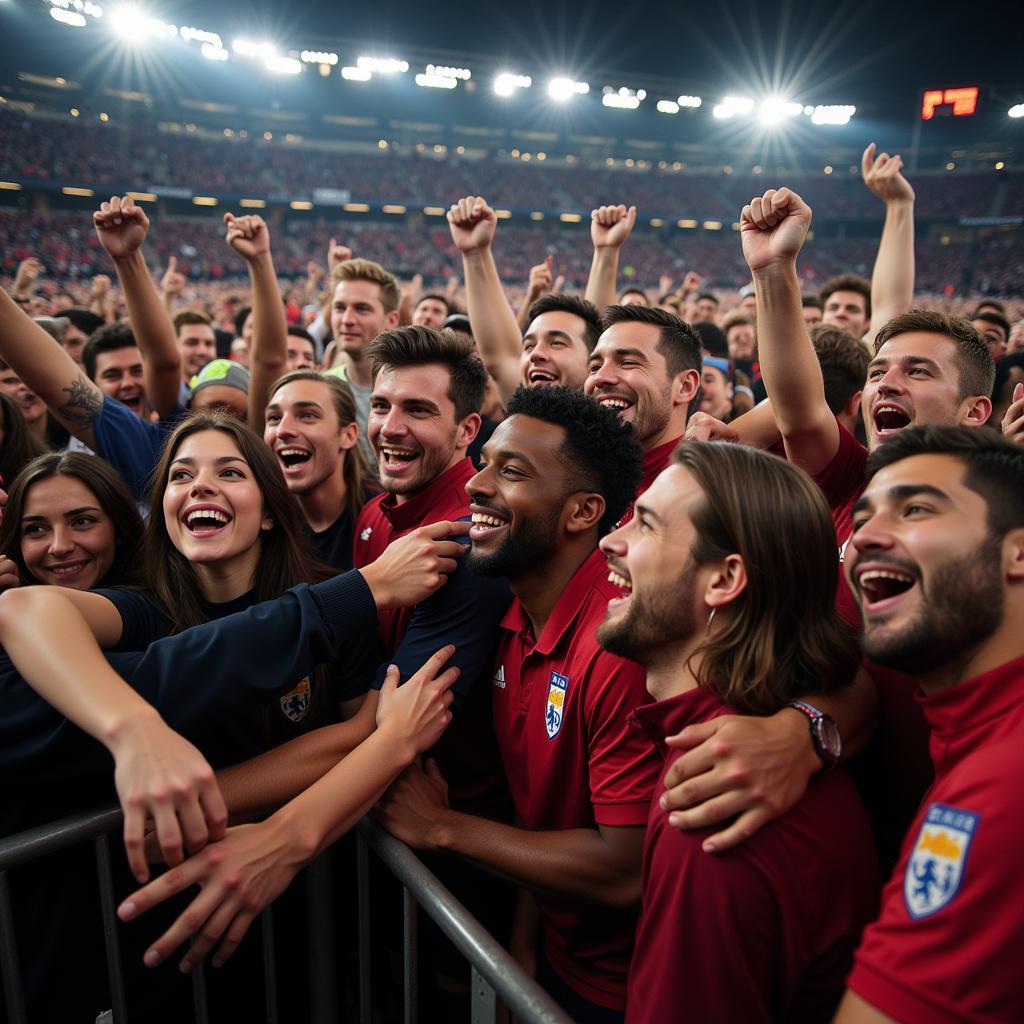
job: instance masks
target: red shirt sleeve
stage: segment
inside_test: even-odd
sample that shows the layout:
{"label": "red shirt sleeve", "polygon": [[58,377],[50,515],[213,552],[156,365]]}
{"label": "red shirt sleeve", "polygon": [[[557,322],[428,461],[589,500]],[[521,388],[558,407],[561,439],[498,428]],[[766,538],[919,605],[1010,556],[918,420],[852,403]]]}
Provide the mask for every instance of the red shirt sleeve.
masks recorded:
{"label": "red shirt sleeve", "polygon": [[865,484],[865,468],[868,452],[844,426],[837,421],[840,438],[839,449],[831,462],[813,477],[828,501],[841,543],[849,536],[852,506],[861,495]]}

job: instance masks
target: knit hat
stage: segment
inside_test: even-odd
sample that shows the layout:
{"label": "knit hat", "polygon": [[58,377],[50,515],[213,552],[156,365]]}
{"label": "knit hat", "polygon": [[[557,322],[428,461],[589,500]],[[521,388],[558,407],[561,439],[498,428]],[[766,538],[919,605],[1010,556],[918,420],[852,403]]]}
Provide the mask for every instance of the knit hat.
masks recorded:
{"label": "knit hat", "polygon": [[245,394],[249,392],[250,376],[249,371],[239,363],[228,359],[215,359],[203,367],[190,381],[190,390],[192,398],[204,387],[210,385],[218,385],[236,388]]}

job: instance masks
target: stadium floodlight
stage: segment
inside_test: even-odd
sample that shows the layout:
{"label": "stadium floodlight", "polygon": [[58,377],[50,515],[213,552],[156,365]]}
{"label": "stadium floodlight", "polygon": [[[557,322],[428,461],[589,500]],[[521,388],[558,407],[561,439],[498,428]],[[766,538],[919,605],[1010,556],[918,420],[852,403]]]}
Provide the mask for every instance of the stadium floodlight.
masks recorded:
{"label": "stadium floodlight", "polygon": [[353,66],[343,66],[341,69],[341,74],[344,79],[352,81],[369,81],[372,77],[372,72],[367,69]]}
{"label": "stadium floodlight", "polygon": [[277,55],[275,46],[268,42],[255,42],[243,39],[237,39],[232,42],[232,48],[236,54],[243,56],[261,58],[265,60],[269,60]]}
{"label": "stadium floodlight", "polygon": [[415,74],[415,84],[421,87],[432,88],[453,89],[457,87],[458,83],[457,79],[438,74],[424,73]]}
{"label": "stadium floodlight", "polygon": [[200,52],[203,57],[209,60],[218,61],[226,61],[230,58],[228,52],[223,47],[207,42],[201,46]]}
{"label": "stadium floodlight", "polygon": [[284,56],[273,56],[268,58],[264,61],[264,65],[269,71],[280,74],[296,75],[302,73],[302,64],[299,60],[292,57]]}
{"label": "stadium floodlight", "polygon": [[300,55],[301,60],[306,63],[315,64],[324,64],[334,66],[338,64],[339,59],[338,54],[331,52],[303,50]]}
{"label": "stadium floodlight", "polygon": [[754,100],[748,97],[727,96],[711,110],[715,119],[729,119],[738,115],[750,115],[754,109]]}
{"label": "stadium floodlight", "polygon": [[676,101],[669,100],[659,100],[656,105],[656,108],[659,112],[669,114],[677,114],[681,108]]}
{"label": "stadium floodlight", "polygon": [[357,60],[357,67],[375,73],[386,74],[405,73],[410,69],[407,61],[388,58],[378,58],[366,56],[360,56]]}
{"label": "stadium floodlight", "polygon": [[856,111],[856,107],[852,105],[820,105],[815,107],[811,118],[813,123],[819,125],[844,125],[848,123]]}
{"label": "stadium floodlight", "polygon": [[1011,107],[1008,111],[1008,116],[1015,119],[1024,117],[1024,103],[1020,103]]}
{"label": "stadium floodlight", "polygon": [[684,95],[680,95],[676,101],[681,108],[697,109],[702,106],[702,98],[698,96]]}
{"label": "stadium floodlight", "polygon": [[83,14],[73,11],[66,11],[56,7],[51,7],[49,12],[51,17],[55,20],[71,27],[84,27],[86,24],[86,19]]}
{"label": "stadium floodlight", "polygon": [[607,86],[603,88],[602,104],[608,107],[620,109],[637,109],[642,101],[646,96],[646,91],[642,89],[636,91],[622,86],[618,90]]}
{"label": "stadium floodlight", "polygon": [[762,102],[759,112],[759,118],[762,123],[770,125],[780,124],[784,119],[800,115],[803,110],[803,105],[799,103],[788,101],[779,97],[769,97]]}
{"label": "stadium floodlight", "polygon": [[183,41],[190,42],[194,41],[202,43],[207,43],[219,49],[223,47],[222,39],[219,34],[189,26],[182,26],[178,32]]}
{"label": "stadium floodlight", "polygon": [[548,83],[548,95],[557,102],[565,102],[577,95],[586,95],[590,90],[589,84],[584,82],[578,82],[566,77],[555,77]]}
{"label": "stadium floodlight", "polygon": [[517,90],[529,88],[532,84],[532,77],[506,72],[498,74],[494,79],[493,88],[496,94],[503,97],[512,96]]}
{"label": "stadium floodlight", "polygon": [[454,78],[460,80],[469,80],[472,76],[471,71],[466,68],[441,65],[428,64],[426,68],[426,73],[430,75],[436,75],[448,78]]}
{"label": "stadium floodlight", "polygon": [[152,17],[136,6],[123,6],[114,11],[112,26],[115,32],[127,42],[134,44],[145,43],[149,38],[172,37],[178,34],[178,28]]}

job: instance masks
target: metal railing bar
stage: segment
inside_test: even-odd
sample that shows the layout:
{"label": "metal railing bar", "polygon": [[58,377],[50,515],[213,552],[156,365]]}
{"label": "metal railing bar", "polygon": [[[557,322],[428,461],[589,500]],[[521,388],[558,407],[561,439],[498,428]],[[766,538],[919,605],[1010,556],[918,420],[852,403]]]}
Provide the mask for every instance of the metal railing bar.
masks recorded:
{"label": "metal railing bar", "polygon": [[339,1017],[337,1009],[337,975],[335,934],[333,914],[333,880],[331,872],[331,851],[325,851],[307,867],[306,881],[307,932],[309,939],[310,1024],[333,1024]]}
{"label": "metal railing bar", "polygon": [[195,1024],[209,1024],[209,1016],[205,975],[205,962],[200,962],[191,973]]}
{"label": "metal railing bar", "polygon": [[122,819],[120,810],[115,808],[80,814],[21,832],[15,835],[0,839],[0,871],[8,870],[50,853],[54,853],[80,842],[89,841],[113,831],[120,826]]}
{"label": "metal railing bar", "polygon": [[7,1017],[10,1024],[27,1024],[27,1014],[18,957],[8,877],[6,871],[0,871],[0,974],[3,982]]}
{"label": "metal railing bar", "polygon": [[357,899],[358,921],[358,945],[359,1019],[361,1024],[372,1024],[372,999],[371,930],[369,888],[369,852],[367,843],[361,831],[357,836]]}
{"label": "metal railing bar", "polygon": [[404,935],[403,952],[404,994],[404,1024],[417,1024],[418,1014],[418,909],[416,901],[409,889],[403,885],[403,929]]}
{"label": "metal railing bar", "polygon": [[114,891],[108,833],[93,840],[96,863],[103,928],[103,933],[114,1024],[126,1024],[128,1017],[123,974],[117,930],[118,924],[114,903]]}
{"label": "metal railing bar", "polygon": [[471,1024],[496,1024],[497,1003],[494,989],[479,972],[475,965],[471,965]]}
{"label": "metal railing bar", "polygon": [[261,913],[261,923],[263,947],[263,962],[266,1009],[266,1018],[267,1024],[278,1024],[278,1006],[275,943],[273,920],[273,908],[271,903]]}

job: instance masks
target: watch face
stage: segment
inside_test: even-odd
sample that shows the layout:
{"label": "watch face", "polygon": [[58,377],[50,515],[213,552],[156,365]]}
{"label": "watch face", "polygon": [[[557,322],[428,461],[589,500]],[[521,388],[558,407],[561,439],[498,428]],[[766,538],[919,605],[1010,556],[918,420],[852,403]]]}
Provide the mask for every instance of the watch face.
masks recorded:
{"label": "watch face", "polygon": [[824,715],[815,723],[822,750],[836,761],[840,758],[842,751],[842,745],[839,731],[835,723],[830,717]]}

